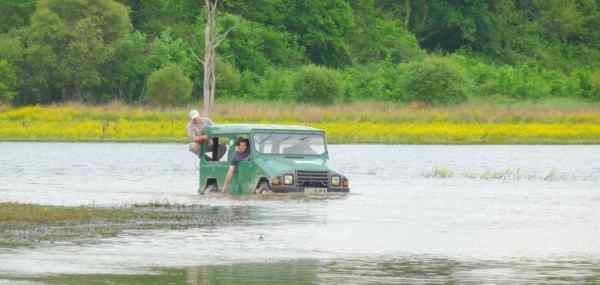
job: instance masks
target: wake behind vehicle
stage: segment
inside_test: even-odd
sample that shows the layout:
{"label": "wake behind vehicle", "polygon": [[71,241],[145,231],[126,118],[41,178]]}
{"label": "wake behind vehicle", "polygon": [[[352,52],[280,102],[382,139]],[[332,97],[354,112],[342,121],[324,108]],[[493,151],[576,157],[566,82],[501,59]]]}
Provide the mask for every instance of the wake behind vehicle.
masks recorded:
{"label": "wake behind vehicle", "polygon": [[222,188],[229,165],[234,156],[236,139],[247,138],[250,142],[249,148],[250,154],[248,161],[240,161],[228,189],[228,193],[280,193],[297,192],[312,193],[349,192],[349,181],[346,177],[328,167],[327,162],[329,158],[324,131],[314,128],[299,126],[248,124],[225,124],[211,126],[204,131],[210,139],[201,145],[199,193],[219,192]]}

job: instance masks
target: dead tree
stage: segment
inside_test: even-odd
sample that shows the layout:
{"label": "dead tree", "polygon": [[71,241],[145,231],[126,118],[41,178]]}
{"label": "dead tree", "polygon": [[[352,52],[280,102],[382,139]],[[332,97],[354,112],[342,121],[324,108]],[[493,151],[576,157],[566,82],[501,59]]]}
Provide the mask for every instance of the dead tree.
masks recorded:
{"label": "dead tree", "polygon": [[216,49],[226,37],[235,27],[234,25],[224,33],[220,35],[217,35],[217,12],[218,0],[205,0],[205,3],[207,11],[207,20],[204,33],[205,37],[205,44],[204,59],[196,58],[203,66],[204,81],[203,82],[203,98],[204,110],[203,108],[204,115],[208,116],[215,103],[214,97],[216,86],[216,76],[215,72],[216,56]]}

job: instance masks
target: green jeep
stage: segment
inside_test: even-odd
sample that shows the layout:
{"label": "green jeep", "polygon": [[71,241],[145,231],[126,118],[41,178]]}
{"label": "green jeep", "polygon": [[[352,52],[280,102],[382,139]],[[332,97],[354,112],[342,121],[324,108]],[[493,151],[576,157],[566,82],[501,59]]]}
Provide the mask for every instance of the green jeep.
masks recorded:
{"label": "green jeep", "polygon": [[236,149],[235,142],[240,138],[247,138],[250,142],[248,148],[251,154],[248,161],[240,161],[228,189],[228,193],[253,193],[260,194],[274,192],[278,193],[299,192],[311,193],[344,192],[349,192],[349,182],[346,177],[332,170],[327,166],[328,154],[324,132],[320,129],[298,126],[247,124],[224,124],[211,126],[204,131],[209,140],[201,145],[200,168],[200,193],[219,192],[223,185],[225,177]]}

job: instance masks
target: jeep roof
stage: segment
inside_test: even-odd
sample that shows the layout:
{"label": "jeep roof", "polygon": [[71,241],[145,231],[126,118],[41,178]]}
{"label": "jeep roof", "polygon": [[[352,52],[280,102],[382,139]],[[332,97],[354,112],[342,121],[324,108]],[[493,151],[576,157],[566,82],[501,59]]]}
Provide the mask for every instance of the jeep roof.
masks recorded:
{"label": "jeep roof", "polygon": [[316,132],[323,133],[323,130],[315,128],[303,126],[293,125],[260,124],[216,124],[212,126],[205,129],[205,133],[209,135],[220,134],[236,134],[251,133],[257,131],[261,131],[284,132],[288,131],[299,132],[309,132],[314,133]]}

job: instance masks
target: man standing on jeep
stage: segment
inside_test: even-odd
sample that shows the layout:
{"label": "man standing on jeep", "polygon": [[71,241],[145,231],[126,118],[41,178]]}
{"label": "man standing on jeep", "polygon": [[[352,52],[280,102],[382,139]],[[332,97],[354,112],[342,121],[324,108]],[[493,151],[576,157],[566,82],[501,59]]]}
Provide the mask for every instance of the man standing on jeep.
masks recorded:
{"label": "man standing on jeep", "polygon": [[208,136],[203,133],[204,129],[213,125],[212,120],[206,117],[200,117],[198,110],[191,110],[189,114],[190,120],[187,125],[187,133],[190,140],[189,150],[199,156],[200,156],[200,144],[208,140]]}
{"label": "man standing on jeep", "polygon": [[231,180],[240,161],[249,160],[250,154],[249,147],[248,149],[249,143],[249,139],[245,138],[239,138],[236,143],[237,148],[233,158],[230,163],[229,169],[226,176],[223,187],[223,192],[227,192],[227,188]]}

